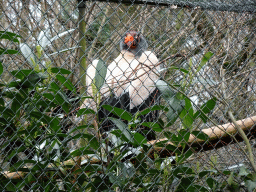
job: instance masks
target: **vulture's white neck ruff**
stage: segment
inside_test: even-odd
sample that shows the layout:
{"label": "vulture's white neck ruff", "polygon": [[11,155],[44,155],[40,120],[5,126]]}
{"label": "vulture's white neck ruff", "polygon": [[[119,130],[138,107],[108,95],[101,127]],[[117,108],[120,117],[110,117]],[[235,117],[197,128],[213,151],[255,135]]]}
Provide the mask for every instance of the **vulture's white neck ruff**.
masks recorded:
{"label": "vulture's white neck ruff", "polygon": [[[105,98],[110,97],[112,92],[116,98],[121,96],[125,93],[129,93],[130,103],[130,109],[141,105],[149,96],[155,89],[155,83],[159,78],[158,71],[160,70],[160,66],[155,66],[158,64],[158,60],[154,53],[147,51],[143,52],[139,58],[135,58],[134,54],[128,51],[122,51],[120,55],[108,66],[106,77],[106,84],[101,88],[100,92],[101,96]],[[98,61],[94,61],[87,69],[86,84],[88,88],[87,93],[88,96],[93,96],[92,93],[91,83],[95,75],[95,69]],[[80,108],[87,107],[96,110],[96,105],[93,99],[86,99],[84,105]]]}

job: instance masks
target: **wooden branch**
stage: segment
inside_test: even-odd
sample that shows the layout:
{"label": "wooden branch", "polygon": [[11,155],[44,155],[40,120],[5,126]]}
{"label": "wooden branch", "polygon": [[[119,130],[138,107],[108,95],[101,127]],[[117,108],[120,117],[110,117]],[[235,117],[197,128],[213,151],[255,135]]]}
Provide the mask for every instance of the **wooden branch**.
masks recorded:
{"label": "wooden branch", "polygon": [[[193,135],[190,135],[185,151],[191,148],[192,148],[197,152],[205,151],[215,149],[234,143],[234,141],[232,137],[226,134],[223,130],[224,130],[230,134],[234,135],[234,137],[238,140],[236,141],[242,142],[243,140],[239,134],[236,133],[238,133],[233,123],[230,123],[226,124],[212,127],[207,129],[202,129],[202,132],[208,135],[210,140],[206,141],[197,138]],[[255,116],[240,120],[236,122],[244,131],[247,136],[251,139],[256,138],[256,126],[256,116]],[[152,153],[157,152],[161,157],[165,157],[174,155],[173,151],[168,150],[164,148],[158,147],[155,146],[156,143],[167,140],[168,139],[159,139],[161,140],[157,140],[148,142],[148,144],[152,144],[154,146],[152,151],[151,150],[150,157],[155,155]],[[173,143],[167,141],[166,145],[171,144]],[[178,146],[179,149],[182,146]]]}
{"label": "wooden branch", "polygon": [[[18,171],[14,172],[6,171],[2,171],[4,172],[0,172],[0,176],[1,174],[5,177],[9,179],[18,179],[23,178],[29,173],[27,172]],[[97,164],[101,163],[99,159],[89,157],[85,155],[81,157],[81,162],[82,162],[86,160],[92,164]],[[72,165],[73,166],[77,164],[77,161],[71,159],[64,162],[64,166]],[[50,164],[46,167],[49,169],[57,169],[59,168],[52,164]],[[30,168],[29,169],[33,168],[33,166],[26,166],[26,168]],[[84,164],[80,165],[83,166],[83,165]]]}
{"label": "wooden branch", "polygon": [[[243,140],[237,132],[233,123],[230,123],[222,125],[216,126],[206,129],[202,129],[202,132],[209,136],[209,140],[205,141],[197,138],[193,135],[190,136],[184,151],[193,148],[196,152],[200,152],[219,148],[234,143],[233,139],[222,130],[224,130],[229,133],[235,136],[236,139],[240,142],[244,141]],[[256,138],[256,116],[255,116],[240,120],[236,122],[244,131],[247,136],[251,139]],[[156,143],[167,140],[168,139],[158,139],[160,140],[149,141],[148,144],[152,144],[153,148],[148,156],[154,159],[154,153],[158,153],[159,157],[166,157],[173,156],[174,152],[165,148],[156,147]],[[18,179],[23,177],[28,173],[19,171],[15,172],[4,171],[4,172],[0,173],[7,178],[12,179]],[[99,159],[91,158],[86,156],[82,156],[81,161],[87,160],[92,164],[97,164],[101,163]],[[64,165],[74,165],[76,162],[73,160],[68,160],[64,162]],[[56,168],[58,167],[49,164],[48,168]],[[171,142],[167,142],[166,145],[171,144]],[[176,147],[181,149],[181,146]]]}

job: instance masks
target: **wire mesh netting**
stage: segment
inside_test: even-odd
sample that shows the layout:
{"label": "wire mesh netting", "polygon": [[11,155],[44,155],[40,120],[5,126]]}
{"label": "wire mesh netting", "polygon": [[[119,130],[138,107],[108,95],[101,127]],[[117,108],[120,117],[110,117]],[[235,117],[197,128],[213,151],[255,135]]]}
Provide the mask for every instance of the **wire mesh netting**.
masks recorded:
{"label": "wire mesh netting", "polygon": [[1,173],[0,190],[5,191],[254,191],[256,187],[255,176],[255,123],[256,119],[255,86],[256,19],[255,14],[256,3],[252,1],[127,1],[89,1],[63,0],[47,1],[19,0],[1,1],[0,30],[0,119]]}

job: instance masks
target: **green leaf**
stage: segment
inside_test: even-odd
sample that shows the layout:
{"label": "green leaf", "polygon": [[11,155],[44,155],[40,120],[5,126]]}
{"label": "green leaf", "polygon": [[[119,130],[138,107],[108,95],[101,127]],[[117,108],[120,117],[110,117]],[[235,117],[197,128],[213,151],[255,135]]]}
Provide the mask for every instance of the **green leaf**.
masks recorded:
{"label": "green leaf", "polygon": [[5,116],[3,117],[14,117],[15,115],[12,110],[6,107],[1,108],[3,107],[0,108],[1,110],[0,111],[3,113],[1,114]]}
{"label": "green leaf", "polygon": [[13,112],[17,114],[18,113],[19,113],[20,108],[21,110],[21,105],[22,105],[15,97],[12,102],[11,108]]}
{"label": "green leaf", "polygon": [[[155,144],[157,147],[165,147],[166,145],[166,143],[170,142],[167,140],[162,140],[164,141],[160,141]],[[175,148],[176,148],[176,147],[175,146]]]}
{"label": "green leaf", "polygon": [[33,70],[13,70],[11,73],[13,76],[19,79],[22,79],[32,73],[33,73]]}
{"label": "green leaf", "polygon": [[56,104],[62,106],[62,109],[67,113],[69,112],[70,106],[70,105],[67,99],[65,94],[63,94],[60,92],[59,92],[54,95],[51,93],[45,93],[42,95]]}
{"label": "green leaf", "polygon": [[166,138],[172,141],[172,136],[175,135],[175,134],[169,131],[166,131],[163,133]]}
{"label": "green leaf", "polygon": [[122,140],[126,142],[130,142],[129,141],[126,137],[122,132],[122,131],[118,129],[118,130],[115,129],[111,131],[111,133]]}
{"label": "green leaf", "polygon": [[188,141],[190,136],[190,132],[187,130],[183,130],[185,129],[179,131],[179,136],[183,138],[186,142]]}
{"label": "green leaf", "polygon": [[11,49],[6,49],[0,48],[0,55],[5,54],[17,54],[19,51]]}
{"label": "green leaf", "polygon": [[101,87],[102,87],[105,82],[105,78],[107,73],[107,67],[104,61],[103,60],[99,60],[96,67],[95,76],[93,81],[95,86],[96,86],[97,90],[99,91]]}
{"label": "green leaf", "polygon": [[80,148],[76,150],[71,153],[71,156],[75,157],[78,156],[91,154],[95,154],[95,152],[91,150],[88,150],[88,147],[83,147],[81,148]]}
{"label": "green leaf", "polygon": [[121,118],[122,119],[129,121],[132,120],[133,116],[133,115],[125,110],[124,110],[120,108],[114,107],[110,105],[102,105],[103,108],[109,111],[115,115]]}
{"label": "green leaf", "polygon": [[245,185],[247,188],[249,192],[253,192],[256,188],[256,181],[247,180],[245,183]]}
{"label": "green leaf", "polygon": [[51,83],[51,88],[53,89],[55,93],[60,90],[61,90],[61,89],[58,84],[57,84],[54,82]]}
{"label": "green leaf", "polygon": [[68,134],[70,134],[81,129],[86,129],[90,126],[88,125],[80,125],[82,126],[75,127],[69,130]]}
{"label": "green leaf", "polygon": [[199,177],[202,178],[207,175],[213,172],[214,171],[208,170],[204,170],[206,171],[202,171],[199,173]]}
{"label": "green leaf", "polygon": [[[198,118],[199,116],[202,119],[205,124],[209,118],[204,114],[206,114],[210,113],[214,108],[216,104],[216,100],[217,100],[214,96],[214,98],[209,100],[204,104],[202,105],[200,109],[202,110],[200,111],[198,110],[194,115],[194,119]],[[200,112],[202,111],[203,113]]]}
{"label": "green leaf", "polygon": [[147,139],[142,135],[141,134],[136,132],[137,133],[134,133],[133,137],[134,135],[134,141],[136,145],[141,145],[142,147],[142,145],[147,143]]}
{"label": "green leaf", "polygon": [[0,105],[4,106],[5,104],[5,102],[3,98],[0,98]]}
{"label": "green leaf", "polygon": [[172,67],[169,69],[173,70],[174,69],[179,70],[186,74],[190,72],[189,71],[183,68],[176,67]]}
{"label": "green leaf", "polygon": [[109,117],[109,118],[117,127],[128,140],[129,141],[133,143],[134,141],[133,136],[127,125],[119,119],[113,118],[114,117]]}
{"label": "green leaf", "polygon": [[43,96],[48,99],[52,101],[54,100],[54,95],[51,93],[44,93]]}
{"label": "green leaf", "polygon": [[35,72],[31,73],[27,76],[25,76],[19,84],[21,86],[24,88],[34,88],[36,84],[42,81],[48,77],[45,74],[41,73],[33,73]]}
{"label": "green leaf", "polygon": [[65,102],[61,105],[62,107],[62,108],[66,113],[67,115],[69,113],[70,109],[70,104],[66,102]]}
{"label": "green leaf", "polygon": [[180,155],[177,159],[177,163],[180,163],[178,164],[182,163],[190,157],[193,153],[194,152],[190,149],[188,150],[183,154]]}
{"label": "green leaf", "polygon": [[53,117],[50,123],[50,125],[53,131],[58,132],[60,132],[61,131],[59,123],[60,123],[59,119],[57,117]]}
{"label": "green leaf", "polygon": [[169,111],[166,115],[168,120],[168,122],[167,126],[169,126],[173,125],[175,121],[176,121],[183,109],[184,104],[184,100],[180,100],[175,97],[171,99],[169,99],[169,107],[170,105]]}
{"label": "green leaf", "polygon": [[76,89],[75,88],[69,79],[66,79],[64,76],[60,75],[56,75],[56,78],[67,88],[74,93],[76,93]]}
{"label": "green leaf", "polygon": [[49,124],[51,122],[51,118],[50,117],[46,115],[41,112],[34,112],[36,111],[32,112],[28,115],[35,118],[41,121],[46,124]]}
{"label": "green leaf", "polygon": [[167,107],[160,105],[155,105],[152,107],[147,108],[140,112],[139,112],[138,116],[143,115],[145,115],[153,111],[158,110],[162,110],[167,112],[169,109]]}
{"label": "green leaf", "polygon": [[231,172],[231,173],[228,178],[227,181],[227,183],[231,186],[232,185],[234,181],[234,177],[233,176],[234,172]]}
{"label": "green leaf", "polygon": [[78,109],[77,116],[78,117],[82,116],[80,115],[91,114],[96,114],[94,113],[96,112],[91,109],[87,108],[83,108],[79,110]]}
{"label": "green leaf", "polygon": [[89,146],[94,149],[97,150],[101,150],[100,145],[97,139],[93,136],[89,138],[88,137]]}
{"label": "green leaf", "polygon": [[98,141],[97,140],[94,135],[88,134],[84,134],[83,138],[87,138],[88,142],[90,147],[96,150],[100,149],[100,145]]}
{"label": "green leaf", "polygon": [[19,87],[19,83],[15,81],[10,82],[7,86],[7,87],[11,88],[12,87],[16,87],[17,89],[21,88]]}
{"label": "green leaf", "polygon": [[199,131],[193,131],[192,133],[196,138],[201,139],[205,141],[209,139],[209,136],[203,132]]}
{"label": "green leaf", "polygon": [[26,165],[24,164],[30,163],[34,165],[39,163],[38,162],[34,160],[23,160],[21,161],[20,161],[14,164],[10,169],[11,172],[15,172],[24,166]]}
{"label": "green leaf", "polygon": [[193,174],[194,174],[194,171],[189,167],[182,165],[178,166],[177,168],[175,168],[173,172],[174,176],[179,177],[182,175]]}
{"label": "green leaf", "polygon": [[180,179],[180,183],[176,189],[175,191],[180,192],[192,192],[187,189],[190,188],[192,184],[192,183],[195,179],[195,177],[191,176],[193,177],[184,177]]}
{"label": "green leaf", "polygon": [[[83,138],[86,138],[88,140],[89,146],[93,149],[97,150],[100,149],[100,145],[98,141],[97,140],[94,135],[82,133],[78,133],[71,137],[72,140]],[[88,126],[87,127],[88,129]]]}
{"label": "green leaf", "polygon": [[16,154],[17,156],[19,152],[22,152],[26,150],[27,148],[25,146],[21,146],[23,147],[20,147],[17,149],[12,150],[10,154],[7,158],[9,160],[15,156]]}
{"label": "green leaf", "polygon": [[161,125],[157,123],[153,122],[143,122],[142,125],[150,128],[157,132],[162,132],[163,129]]}
{"label": "green leaf", "polygon": [[174,90],[169,86],[168,85],[165,81],[159,80],[156,82],[156,86],[160,91],[162,95],[161,95],[164,99],[168,101],[168,99],[169,99],[175,96],[176,95],[176,91]]}
{"label": "green leaf", "polygon": [[3,66],[1,62],[0,63],[0,76],[3,72]]}
{"label": "green leaf", "polygon": [[161,128],[152,128],[153,131],[158,132],[162,132],[164,130],[161,126]]}
{"label": "green leaf", "polygon": [[165,146],[166,149],[175,153],[176,154],[181,155],[181,153],[180,149],[176,146],[169,144]]}
{"label": "green leaf", "polygon": [[194,117],[193,113],[194,115],[193,108],[191,102],[188,98],[183,99],[185,100],[185,107],[182,111],[180,115],[181,120],[184,127],[185,128],[191,130],[193,129],[192,125],[194,121]]}
{"label": "green leaf", "polygon": [[242,176],[246,176],[250,173],[249,172],[243,165],[242,167],[241,165],[240,170],[238,175]]}
{"label": "green leaf", "polygon": [[201,62],[198,67],[196,71],[197,74],[205,64],[209,61],[213,54],[212,52],[207,52],[203,57]]}
{"label": "green leaf", "polygon": [[63,68],[51,68],[51,72],[54,73],[67,74],[71,74],[71,71],[68,70]]}
{"label": "green leaf", "polygon": [[7,182],[10,180],[8,180],[5,185],[5,190],[9,191],[13,191],[13,192],[17,191],[17,187],[11,182]]}
{"label": "green leaf", "polygon": [[157,87],[160,91],[165,101],[167,102],[169,110],[166,115],[169,122],[168,122],[167,126],[171,126],[177,119],[180,114],[184,108],[185,102],[182,98],[182,100],[178,99],[178,94],[165,82],[161,80],[158,80],[156,84]]}
{"label": "green leaf", "polygon": [[7,39],[11,41],[19,43],[19,41],[17,37],[21,37],[21,36],[11,32],[4,31],[0,31],[0,39]]}
{"label": "green leaf", "polygon": [[59,105],[63,105],[65,102],[65,100],[60,93],[57,93],[55,96],[55,102],[56,100]]}
{"label": "green leaf", "polygon": [[211,189],[215,189],[218,185],[218,182],[214,179],[209,177],[209,178],[206,179],[206,182]]}

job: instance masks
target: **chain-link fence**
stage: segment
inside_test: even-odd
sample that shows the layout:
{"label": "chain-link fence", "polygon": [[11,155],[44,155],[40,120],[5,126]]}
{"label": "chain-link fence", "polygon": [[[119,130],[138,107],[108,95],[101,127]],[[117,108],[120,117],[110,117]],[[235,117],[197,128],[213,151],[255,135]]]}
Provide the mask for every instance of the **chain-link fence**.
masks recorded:
{"label": "chain-link fence", "polygon": [[205,1],[153,1],[129,0],[122,1],[40,0],[1,1],[0,28],[0,110],[1,182],[0,187],[2,191],[254,191],[256,187],[255,175],[256,171],[254,149],[256,128],[254,124],[256,120],[255,85],[256,19],[255,15],[256,5],[255,1]]}

